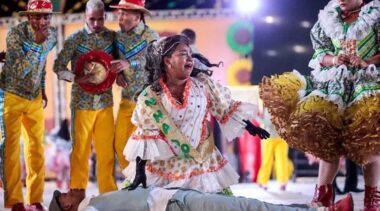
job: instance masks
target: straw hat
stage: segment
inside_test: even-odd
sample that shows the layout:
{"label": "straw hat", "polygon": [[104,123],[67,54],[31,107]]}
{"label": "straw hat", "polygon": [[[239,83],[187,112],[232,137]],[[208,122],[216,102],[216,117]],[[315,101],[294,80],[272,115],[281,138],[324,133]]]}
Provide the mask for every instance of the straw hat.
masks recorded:
{"label": "straw hat", "polygon": [[29,0],[28,4],[27,5],[27,10],[25,11],[20,11],[19,14],[20,15],[46,14],[52,14],[61,13],[59,12],[53,12],[53,5],[51,1],[49,0]]}
{"label": "straw hat", "polygon": [[[90,93],[97,94],[102,93],[112,88],[112,85],[116,78],[116,72],[111,70],[111,61],[113,60],[112,56],[100,50],[93,50],[89,52],[80,56],[76,65],[76,76],[81,77],[91,72],[95,75],[89,79],[88,83],[78,83],[81,88],[85,91]],[[92,64],[90,72],[86,67],[87,62],[88,63]]]}
{"label": "straw hat", "polygon": [[131,10],[138,10],[150,16],[152,16],[151,15],[150,11],[145,8],[145,0],[122,0],[116,5],[110,5],[110,8],[120,9]]}

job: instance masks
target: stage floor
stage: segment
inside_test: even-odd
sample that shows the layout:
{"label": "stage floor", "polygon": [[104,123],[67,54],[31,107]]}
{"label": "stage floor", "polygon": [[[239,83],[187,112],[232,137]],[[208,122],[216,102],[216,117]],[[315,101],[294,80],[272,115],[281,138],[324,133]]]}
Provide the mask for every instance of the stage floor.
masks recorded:
{"label": "stage floor", "polygon": [[[296,183],[290,182],[287,187],[286,191],[280,191],[278,184],[274,181],[270,181],[268,190],[266,191],[260,188],[257,184],[253,183],[244,183],[235,185],[231,187],[234,195],[255,198],[260,200],[277,204],[309,203],[313,195],[314,191],[316,178],[310,177],[304,178],[297,178]],[[44,205],[48,206],[51,199],[53,193],[56,188],[56,185],[54,181],[48,181],[46,183],[44,195]],[[354,202],[355,206],[355,210],[359,210],[363,208],[363,202],[364,192],[360,193],[353,193]],[[90,183],[87,192],[88,196],[97,194],[97,187],[95,183]],[[0,210],[11,210],[9,209],[4,209],[3,206],[3,189],[0,189]],[[343,186],[344,178],[339,176],[338,183],[340,187]],[[363,188],[364,186],[362,177],[359,177],[359,188]],[[343,196],[339,195],[338,194],[337,199],[339,199]],[[379,185],[380,187],[380,180]]]}

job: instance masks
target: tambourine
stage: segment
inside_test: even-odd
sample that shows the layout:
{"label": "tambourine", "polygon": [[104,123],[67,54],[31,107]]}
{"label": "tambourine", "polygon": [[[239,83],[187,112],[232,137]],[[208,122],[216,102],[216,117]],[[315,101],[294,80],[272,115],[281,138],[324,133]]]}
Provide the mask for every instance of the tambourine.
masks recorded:
{"label": "tambourine", "polygon": [[113,71],[111,71],[111,61],[113,60],[112,56],[100,50],[93,50],[79,57],[78,61],[76,65],[75,74],[76,72],[76,77],[82,77],[87,74],[94,73],[94,76],[90,78],[88,82],[84,83],[78,83],[79,85],[84,91],[95,94],[99,94],[104,92],[112,88],[112,85],[116,78],[117,74]]}

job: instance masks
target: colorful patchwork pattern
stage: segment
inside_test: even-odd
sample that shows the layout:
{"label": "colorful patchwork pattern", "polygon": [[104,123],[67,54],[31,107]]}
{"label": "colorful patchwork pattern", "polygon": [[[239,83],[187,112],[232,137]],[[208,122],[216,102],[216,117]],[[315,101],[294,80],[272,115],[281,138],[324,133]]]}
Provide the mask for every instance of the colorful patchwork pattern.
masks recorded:
{"label": "colorful patchwork pattern", "polygon": [[[64,46],[54,63],[54,72],[59,73],[57,72],[66,71],[75,72],[76,64],[80,56],[90,51],[95,50],[102,50],[109,54],[113,55],[114,50],[115,32],[107,29],[99,33],[89,33],[87,29],[85,28],[68,37],[64,44]],[[93,94],[86,92],[80,88],[78,84],[74,82],[72,88],[72,94],[71,107],[77,109],[99,109],[114,105],[113,104],[113,99],[112,90],[109,90],[103,93],[99,94]],[[67,69],[67,64],[71,61],[71,70]]]}
{"label": "colorful patchwork pattern", "polygon": [[7,47],[6,61],[1,74],[1,88],[18,96],[31,100],[37,97],[40,93],[41,89],[45,89],[45,78],[46,72],[45,67],[47,55],[57,43],[57,32],[55,28],[51,27],[49,29],[49,35],[43,44],[38,44],[34,42],[34,36],[33,31],[28,22],[27,21],[21,23],[10,29],[8,33],[6,41]]}
{"label": "colorful patchwork pattern", "polygon": [[144,67],[146,62],[145,57],[146,49],[149,43],[159,38],[158,34],[147,26],[142,22],[130,32],[123,32],[121,31],[117,32],[117,40],[116,45],[119,50],[119,57],[128,60],[130,63],[130,68],[124,71],[124,76],[128,84],[128,87],[122,90],[122,98],[129,100],[133,100],[136,92],[141,91],[144,84]]}

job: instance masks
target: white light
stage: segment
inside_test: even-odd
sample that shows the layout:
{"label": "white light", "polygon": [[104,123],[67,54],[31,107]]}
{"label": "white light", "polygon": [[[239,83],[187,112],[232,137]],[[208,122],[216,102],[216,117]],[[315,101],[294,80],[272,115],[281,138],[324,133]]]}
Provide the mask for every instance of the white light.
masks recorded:
{"label": "white light", "polygon": [[278,54],[279,53],[275,50],[267,50],[266,53],[268,56],[273,57],[277,56]]}
{"label": "white light", "polygon": [[255,12],[258,9],[259,5],[259,0],[236,0],[236,6],[239,11],[243,13],[251,13]]}
{"label": "white light", "polygon": [[265,22],[269,24],[273,24],[275,22],[275,18],[272,16],[266,16],[264,20],[265,20]]}
{"label": "white light", "polygon": [[294,44],[293,49],[296,53],[305,53],[306,51],[306,47],[305,47],[301,45],[295,45]]}
{"label": "white light", "polygon": [[302,21],[301,24],[302,27],[305,28],[310,28],[311,26],[311,22],[307,21]]}

